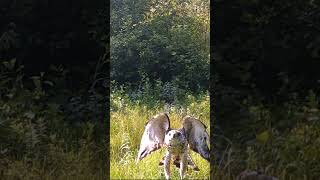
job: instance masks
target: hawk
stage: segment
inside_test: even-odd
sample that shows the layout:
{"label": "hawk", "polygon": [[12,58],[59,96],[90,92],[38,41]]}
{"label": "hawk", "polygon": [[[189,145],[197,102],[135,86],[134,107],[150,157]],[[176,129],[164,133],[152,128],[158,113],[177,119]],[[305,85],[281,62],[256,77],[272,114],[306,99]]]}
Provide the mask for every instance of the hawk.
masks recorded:
{"label": "hawk", "polygon": [[199,170],[192,160],[190,155],[188,153],[189,148],[198,154],[209,162],[210,160],[209,149],[207,143],[209,139],[208,133],[206,131],[206,126],[199,120],[193,117],[189,116],[184,117],[182,121],[182,127],[179,129],[170,129],[170,119],[166,113],[162,113],[155,116],[151,119],[145,124],[145,129],[141,140],[139,152],[138,153],[137,162],[141,160],[153,152],[163,147],[166,148],[166,153],[164,157],[160,162],[159,165],[164,165],[165,175],[166,179],[170,179],[170,162],[172,158],[174,161],[174,165],[180,169],[180,176],[183,180],[188,164],[194,170],[198,171]]}

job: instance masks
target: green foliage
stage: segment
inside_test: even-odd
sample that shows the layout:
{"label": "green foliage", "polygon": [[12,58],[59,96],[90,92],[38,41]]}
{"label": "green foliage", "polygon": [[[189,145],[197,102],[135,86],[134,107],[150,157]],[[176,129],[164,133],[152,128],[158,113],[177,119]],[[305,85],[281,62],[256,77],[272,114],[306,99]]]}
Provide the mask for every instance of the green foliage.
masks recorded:
{"label": "green foliage", "polygon": [[107,176],[106,172],[107,166],[107,149],[105,117],[107,113],[105,109],[108,96],[104,93],[108,78],[108,74],[105,70],[108,59],[108,41],[109,37],[108,30],[108,7],[105,1],[100,0],[93,2],[86,0],[82,0],[75,2],[68,2],[24,0],[19,1],[2,0],[0,4],[1,8],[0,25],[0,179],[102,179]]}
{"label": "green foliage", "polygon": [[259,93],[259,98],[264,98],[269,101],[278,102],[282,102],[286,101],[287,95],[293,92],[300,92],[299,96],[303,97],[307,94],[309,89],[313,89],[315,93],[319,93],[318,79],[319,81],[319,50],[317,44],[319,44],[319,24],[317,20],[320,16],[319,9],[319,3],[297,0],[288,1],[282,0],[276,1],[246,0],[237,0],[235,1],[228,0],[224,1],[216,1],[216,7],[211,16],[215,18],[214,41],[213,56],[215,60],[214,65],[214,76],[219,76],[218,84],[228,88],[232,87],[246,94],[252,94]]}
{"label": "green foliage", "polygon": [[[105,176],[107,143],[104,135],[105,129],[103,120],[95,120],[103,115],[102,110],[106,103],[98,92],[91,94],[82,94],[83,99],[88,98],[88,100],[78,102],[53,100],[49,95],[56,94],[62,94],[59,89],[55,89],[64,80],[63,71],[61,71],[62,75],[56,72],[50,72],[48,75],[43,72],[38,76],[26,77],[24,73],[22,65],[18,65],[15,59],[8,61],[4,61],[0,68],[1,77],[0,112],[0,179],[63,179],[67,178],[94,179],[100,179]],[[81,108],[77,109],[73,107],[72,112],[77,118],[77,122],[67,114],[72,110],[65,108],[73,105]],[[70,93],[66,93],[63,97],[67,100]],[[67,92],[66,88],[63,92]]]}
{"label": "green foliage", "polygon": [[[139,82],[145,78],[149,78],[151,84],[155,84],[159,80],[163,82],[172,82],[182,89],[190,89],[194,91],[208,89],[209,69],[209,26],[208,19],[209,9],[208,2],[201,3],[197,3],[198,1],[183,2],[169,1],[125,1],[120,2],[112,1],[111,21],[116,23],[112,24],[111,37],[111,79],[120,84],[130,84],[135,88],[139,86]],[[202,13],[197,14],[197,12],[191,8],[198,8]]]}
{"label": "green foliage", "polygon": [[[126,1],[111,1],[111,35],[110,39],[111,55],[111,121],[111,177],[116,179],[135,178],[139,179],[155,177],[164,178],[163,168],[158,169],[158,164],[162,151],[157,152],[137,165],[134,163],[139,145],[143,130],[144,125],[147,119],[160,112],[170,112],[173,126],[177,128],[179,120],[186,115],[192,115],[198,117],[209,127],[210,109],[208,91],[209,81],[209,1],[192,0],[188,1],[175,1],[171,0],[155,1],[138,0]],[[191,178],[209,178],[209,164],[196,155],[195,161],[202,171],[198,174],[189,171]],[[178,179],[178,172],[173,170],[173,177]]]}
{"label": "green foliage", "polygon": [[320,125],[319,121],[320,117],[318,101],[318,96],[311,91],[303,100],[296,99],[296,95],[292,95],[292,99],[282,105],[262,105],[250,100],[246,101],[248,112],[247,119],[241,119],[241,123],[238,124],[239,127],[235,127],[237,131],[234,135],[228,134],[229,139],[226,146],[221,146],[221,141],[218,137],[216,140],[221,153],[221,161],[219,167],[216,172],[223,178],[233,179],[242,171],[246,169],[251,170],[255,170],[278,177],[280,179],[317,179],[319,176],[319,151]]}

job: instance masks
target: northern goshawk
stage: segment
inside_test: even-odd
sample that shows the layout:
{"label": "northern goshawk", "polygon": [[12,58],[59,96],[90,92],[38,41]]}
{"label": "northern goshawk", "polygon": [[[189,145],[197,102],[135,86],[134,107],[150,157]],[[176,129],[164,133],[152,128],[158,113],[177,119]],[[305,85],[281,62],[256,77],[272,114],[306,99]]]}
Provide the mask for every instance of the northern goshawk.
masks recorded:
{"label": "northern goshawk", "polygon": [[170,119],[166,113],[162,113],[155,116],[146,123],[144,132],[142,136],[139,152],[138,153],[137,162],[141,160],[153,152],[163,147],[167,150],[163,160],[160,161],[159,165],[164,165],[166,179],[170,179],[170,162],[172,158],[176,166],[180,168],[180,176],[182,180],[185,176],[188,164],[194,170],[199,170],[195,165],[190,156],[188,152],[189,148],[199,154],[208,161],[210,161],[209,149],[207,143],[209,139],[208,133],[206,131],[206,126],[199,120],[193,117],[187,116],[183,118],[182,123],[182,128],[178,129],[170,129]]}

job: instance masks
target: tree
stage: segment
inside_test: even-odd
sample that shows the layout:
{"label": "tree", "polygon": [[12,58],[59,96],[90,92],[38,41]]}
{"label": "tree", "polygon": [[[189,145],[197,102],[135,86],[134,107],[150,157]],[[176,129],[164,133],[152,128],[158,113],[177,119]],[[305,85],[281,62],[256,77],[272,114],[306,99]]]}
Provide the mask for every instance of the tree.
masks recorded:
{"label": "tree", "polygon": [[171,0],[155,1],[111,1],[112,10],[111,15],[111,22],[114,22],[111,28],[111,79],[121,84],[130,84],[137,87],[143,78],[147,77],[153,82],[160,80],[164,82],[174,82],[180,87],[186,89],[190,89],[194,91],[208,88],[209,74],[209,10],[208,1],[175,1]]}

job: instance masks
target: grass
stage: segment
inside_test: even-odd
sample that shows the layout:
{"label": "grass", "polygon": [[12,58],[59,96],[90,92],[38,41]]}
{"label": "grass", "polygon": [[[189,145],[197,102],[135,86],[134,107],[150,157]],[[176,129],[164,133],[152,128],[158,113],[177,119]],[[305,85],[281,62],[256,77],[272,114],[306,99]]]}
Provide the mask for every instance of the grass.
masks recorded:
{"label": "grass", "polygon": [[0,100],[0,179],[27,179],[43,180],[56,179],[104,179],[108,176],[105,170],[107,167],[106,160],[107,145],[104,133],[106,128],[102,122],[85,119],[81,122],[75,123],[68,121],[66,114],[62,113],[58,108],[53,108],[52,104],[43,99],[37,99],[33,98],[37,92],[23,91],[10,99],[6,100]]}
{"label": "grass", "polygon": [[[144,126],[148,119],[157,114],[164,111],[163,107],[155,106],[151,107],[133,102],[125,98],[112,96],[112,106],[115,107],[111,110],[110,123],[110,139],[111,145],[110,149],[111,153],[110,162],[110,175],[111,179],[165,179],[163,166],[158,166],[159,161],[163,156],[166,150],[162,149],[157,151],[148,156],[136,164],[135,161],[138,151],[142,135],[144,130]],[[208,128],[208,133],[210,133],[209,96],[204,96],[197,101],[193,96],[188,96],[190,102],[183,107],[175,108],[177,107],[172,108],[169,115],[172,128],[180,128],[180,122],[185,115],[193,115],[196,117],[200,115],[200,119]],[[191,156],[200,170],[199,172],[194,172],[189,167],[187,174],[187,179],[209,179],[210,165],[207,161],[201,158],[198,154],[191,152]],[[171,165],[171,179],[179,179],[179,171]]]}
{"label": "grass", "polygon": [[[110,179],[164,179],[164,169],[157,164],[164,154],[164,150],[159,150],[148,156],[137,164],[135,162],[145,123],[153,116],[164,111],[164,103],[154,98],[159,96],[150,93],[157,91],[150,90],[129,98],[125,93],[111,93],[110,142],[110,159],[107,159],[106,154],[108,147],[105,137],[105,128],[101,122],[88,120],[76,122],[66,121],[67,117],[57,108],[43,99],[32,98],[39,92],[24,91],[12,98],[5,101],[0,100],[0,165],[0,179],[106,179],[109,175],[104,171],[108,168],[106,162],[110,160]],[[311,93],[304,101],[294,101],[273,107],[262,104],[248,104],[248,118],[237,119],[238,125],[232,126],[234,136],[230,133],[226,133],[228,141],[215,136],[216,151],[221,155],[220,167],[214,166],[213,179],[233,180],[241,172],[245,170],[259,170],[265,174],[274,176],[282,180],[293,179],[319,179],[320,175],[320,110],[317,96]],[[215,128],[209,126],[210,112],[209,96],[205,94],[200,94],[196,96],[185,94],[170,110],[171,124],[173,128],[180,128],[179,122],[184,116],[189,115],[199,118],[208,128],[208,133],[214,131],[219,135]],[[190,151],[192,158],[200,169],[198,173],[191,170],[187,171],[187,179],[209,179],[210,165],[197,154]],[[178,170],[171,166],[172,179],[180,179]],[[229,115],[222,119],[226,120]]]}

